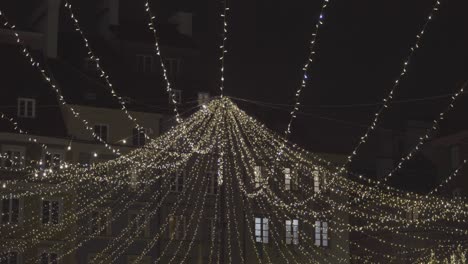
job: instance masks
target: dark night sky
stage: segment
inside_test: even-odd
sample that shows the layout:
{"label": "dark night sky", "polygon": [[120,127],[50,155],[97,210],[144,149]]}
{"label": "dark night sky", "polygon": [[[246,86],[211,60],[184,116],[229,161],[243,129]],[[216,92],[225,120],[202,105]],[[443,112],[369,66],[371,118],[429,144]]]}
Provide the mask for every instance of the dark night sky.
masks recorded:
{"label": "dark night sky", "polygon": [[[309,146],[320,142],[323,135],[340,137],[345,142],[355,143],[364,130],[357,124],[368,125],[377,107],[326,108],[316,107],[322,105],[357,104],[379,102],[388,91],[401,70],[402,63],[435,2],[427,0],[400,0],[384,1],[360,0],[354,1],[332,0],[325,14],[325,24],[319,35],[316,60],[309,73],[310,83],[304,92],[301,101],[309,115],[299,117],[293,128],[295,139]],[[234,96],[273,103],[292,104],[295,91],[300,83],[302,66],[307,56],[310,35],[318,16],[322,1],[244,1],[230,1],[228,56],[226,60],[226,94]],[[440,10],[428,27],[421,46],[409,67],[409,73],[396,92],[395,100],[424,97],[454,92],[460,84],[468,78],[468,2],[460,0],[442,2]],[[382,127],[398,130],[407,119],[422,119],[430,121],[447,105],[447,98],[428,102],[393,105],[384,117]],[[268,108],[244,104],[262,118],[274,120],[271,125],[280,131],[284,130],[288,119],[287,111],[272,111]],[[217,17],[213,17],[215,3],[211,1],[200,8],[198,29],[204,30],[219,21]],[[204,34],[212,34],[202,46],[209,55],[219,43],[219,36],[205,30]],[[464,121],[467,99],[462,97],[451,116]],[[317,117],[335,118],[355,124],[349,125],[325,120]],[[460,122],[444,123],[445,128],[459,126]],[[216,59],[216,53],[205,58]]]}
{"label": "dark night sky", "polygon": [[[321,107],[325,105],[342,105],[380,102],[400,72],[402,64],[435,1],[431,0],[387,0],[383,1],[367,0],[331,0],[325,14],[325,24],[319,33],[316,59],[309,72],[309,84],[302,94],[303,110],[309,115],[300,115],[293,127],[293,139],[309,148],[334,143],[337,149],[347,150],[357,142],[377,109],[376,105],[361,107]],[[226,58],[226,95],[273,103],[292,104],[294,94],[300,83],[302,73],[301,69],[307,56],[311,33],[316,22],[322,1],[316,0],[277,1],[271,0],[233,0],[228,2],[231,9],[229,15],[228,54]],[[468,0],[441,0],[442,4],[439,12],[428,27],[420,48],[409,67],[409,74],[404,79],[396,93],[396,100],[453,93],[459,84],[468,79]],[[181,6],[195,13],[194,24],[194,34],[202,53],[202,65],[209,87],[217,87],[219,80],[219,46],[221,39],[221,1],[163,0],[157,4],[160,10],[154,10],[157,16]],[[381,126],[398,132],[405,120],[414,119],[432,120],[447,104],[447,98],[433,101],[405,104],[394,104],[384,116]],[[239,102],[241,106],[278,131],[286,129],[290,107],[285,110],[275,110],[262,106]],[[453,120],[443,124],[444,128],[466,127],[467,99],[462,97],[451,116]],[[28,4],[12,12],[10,17],[27,16]]]}

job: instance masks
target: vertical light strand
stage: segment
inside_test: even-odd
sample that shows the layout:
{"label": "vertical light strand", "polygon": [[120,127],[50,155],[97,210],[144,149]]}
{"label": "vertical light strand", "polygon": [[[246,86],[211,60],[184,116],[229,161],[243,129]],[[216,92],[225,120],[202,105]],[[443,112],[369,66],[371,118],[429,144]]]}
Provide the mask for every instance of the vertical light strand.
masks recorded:
{"label": "vertical light strand", "polygon": [[325,12],[330,0],[324,0],[319,14],[318,21],[315,25],[315,28],[312,34],[311,40],[309,44],[310,48],[308,57],[302,69],[302,78],[301,83],[299,87],[296,91],[294,99],[295,101],[293,110],[290,113],[290,118],[284,135],[286,139],[291,133],[291,129],[293,121],[296,117],[296,113],[299,109],[300,105],[300,97],[302,90],[306,87],[309,78],[308,73],[310,66],[314,61],[315,54],[316,54],[315,50],[317,39],[318,34],[321,26],[324,24],[324,20]]}
{"label": "vertical light strand", "polygon": [[468,81],[466,81],[460,88],[456,93],[451,96],[451,99],[447,107],[441,112],[439,114],[433,121],[430,127],[426,131],[425,135],[420,137],[417,143],[414,147],[407,155],[402,157],[397,165],[390,171],[388,175],[387,174],[381,182],[387,182],[394,174],[396,172],[401,169],[404,164],[408,161],[412,159],[416,153],[420,150],[424,143],[425,143],[431,138],[432,134],[438,130],[440,123],[445,117],[454,107],[456,102],[460,95],[464,94],[464,90],[468,85]]}
{"label": "vertical light strand", "polygon": [[223,0],[223,11],[221,15],[223,22],[223,23],[222,44],[220,45],[221,55],[219,59],[220,59],[221,66],[220,73],[221,74],[220,79],[220,97],[223,98],[224,94],[224,82],[225,60],[225,56],[227,52],[226,46],[228,30],[227,17],[228,12],[229,8],[228,9],[227,2],[229,0]]}
{"label": "vertical light strand", "polygon": [[[117,100],[121,107],[121,109],[129,120],[133,122],[137,129],[141,129],[145,130],[138,122],[136,118],[132,116],[128,110],[124,101],[121,96],[118,95],[113,86],[110,80],[108,75],[100,65],[100,59],[95,55],[94,51],[90,48],[89,42],[80,26],[80,24],[74,13],[72,9],[72,5],[66,0],[64,2],[65,8],[68,9],[71,18],[76,31],[79,33],[82,39],[87,50],[87,56],[91,61],[95,62],[96,68],[99,73],[100,78],[102,78],[105,82],[106,86],[111,94],[113,98]],[[149,137],[145,131],[144,134],[145,138],[149,139]]]}
{"label": "vertical light strand", "polygon": [[156,28],[156,16],[152,12],[150,7],[149,0],[145,0],[145,10],[149,19],[148,26],[149,30],[152,32],[154,39],[154,48],[155,52],[159,59],[161,67],[164,80],[166,84],[166,91],[170,97],[170,100],[173,105],[173,110],[177,123],[181,123],[181,118],[177,106],[178,102],[176,98],[175,93],[173,89],[167,73],[166,64],[165,66],[164,60],[161,54],[161,50],[158,38],[159,39]]}

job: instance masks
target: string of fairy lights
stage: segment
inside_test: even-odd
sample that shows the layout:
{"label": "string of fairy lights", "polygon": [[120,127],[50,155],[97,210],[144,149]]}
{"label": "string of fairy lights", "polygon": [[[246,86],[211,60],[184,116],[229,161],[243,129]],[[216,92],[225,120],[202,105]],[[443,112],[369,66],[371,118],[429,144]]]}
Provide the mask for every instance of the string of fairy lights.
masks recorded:
{"label": "string of fairy lights", "polygon": [[[145,1],[145,11],[149,17],[148,25],[155,37],[155,50],[160,60],[167,91],[173,103],[177,124],[167,132],[125,155],[120,150],[96,136],[87,119],[65,101],[57,84],[29,52],[16,29],[0,11],[4,26],[11,29],[25,57],[55,92],[59,101],[82,123],[84,128],[118,158],[86,166],[64,163],[63,167],[38,175],[36,160],[14,171],[25,175],[9,181],[0,188],[2,199],[16,198],[41,200],[50,197],[61,197],[62,203],[76,210],[63,211],[59,224],[30,229],[44,216],[39,213],[25,220],[22,225],[0,230],[2,238],[20,236],[21,240],[9,239],[5,248],[18,249],[23,253],[36,248],[44,241],[62,236],[61,241],[51,241],[48,251],[57,252],[57,261],[67,262],[67,257],[98,237],[129,210],[134,209],[138,213],[90,259],[92,263],[116,263],[128,252],[148,227],[155,228],[138,251],[132,263],[142,263],[158,246],[158,254],[153,263],[186,263],[190,261],[205,226],[202,219],[211,218],[209,237],[206,244],[207,262],[249,263],[251,257],[262,263],[348,263],[350,252],[340,243],[329,245],[329,239],[349,240],[349,232],[362,235],[381,245],[394,249],[397,253],[391,254],[374,246],[348,240],[349,245],[358,248],[360,253],[351,257],[361,263],[375,263],[382,259],[388,262],[401,260],[416,262],[430,257],[422,255],[435,248],[464,246],[468,230],[462,226],[468,221],[468,204],[463,200],[454,200],[433,195],[458,175],[466,160],[427,195],[405,192],[360,175],[359,182],[346,177],[347,166],[375,127],[401,81],[427,27],[438,9],[440,2],[436,2],[405,62],[402,71],[366,133],[342,167],[305,150],[287,140],[299,103],[301,91],[307,85],[309,65],[313,62],[318,31],[323,22],[324,13],[329,1],[324,0],[311,42],[311,49],[303,70],[303,80],[297,92],[294,106],[285,136],[279,136],[240,109],[228,98],[224,96],[224,60],[228,26],[227,15],[229,9],[224,1],[221,67],[220,98],[215,98],[189,117],[182,119],[178,111],[173,89],[167,75],[158,40],[155,17],[151,11],[149,1]],[[65,0],[65,5],[87,48],[89,58],[94,61],[112,96],[120,102],[122,111],[138,128],[142,128],[127,109],[124,102],[114,89],[108,75],[102,69],[83,32],[69,2]],[[90,233],[88,224],[90,213],[106,207],[109,211],[104,223]],[[463,86],[452,98],[448,108],[434,121],[432,129],[414,148],[417,152],[463,92]],[[38,144],[45,153],[47,146],[20,128],[16,121],[2,114],[0,118],[11,123],[15,131],[28,137],[28,141]],[[42,263],[42,257],[36,255],[26,258],[26,263]],[[382,235],[378,232],[386,232],[405,239],[396,241]],[[25,189],[26,183],[42,187],[30,190]],[[14,163],[18,161],[2,154],[2,158]],[[421,247],[404,241],[424,242]],[[27,200],[25,206],[34,206],[34,202]],[[414,157],[413,151],[402,162]],[[284,223],[298,221],[294,227]],[[250,256],[246,255],[252,248],[254,253]],[[348,216],[360,221],[349,221]],[[158,226],[151,224],[158,219]],[[4,261],[4,255],[0,255],[0,261]]]}
{"label": "string of fairy lights", "polygon": [[382,105],[374,115],[373,119],[370,126],[367,129],[363,136],[362,136],[350,155],[348,156],[346,161],[339,171],[341,173],[346,171],[347,167],[352,161],[357,154],[361,146],[366,143],[370,135],[375,129],[381,117],[384,112],[389,106],[391,101],[393,100],[394,94],[399,87],[403,79],[407,74],[408,70],[407,69],[413,58],[415,53],[420,47],[422,43],[422,39],[425,33],[428,26],[435,16],[439,10],[441,3],[439,0],[436,0],[420,31],[416,36],[416,40],[414,44],[410,47],[410,51],[408,55],[404,60],[401,70],[399,74],[395,80],[389,92],[386,97],[382,101]]}

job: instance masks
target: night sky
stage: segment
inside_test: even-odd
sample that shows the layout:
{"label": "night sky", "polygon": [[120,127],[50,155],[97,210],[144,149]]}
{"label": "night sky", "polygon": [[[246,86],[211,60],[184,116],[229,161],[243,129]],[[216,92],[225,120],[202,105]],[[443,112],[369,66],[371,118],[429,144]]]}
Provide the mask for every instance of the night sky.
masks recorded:
{"label": "night sky", "polygon": [[[301,115],[293,127],[293,138],[309,147],[323,142],[323,137],[337,138],[341,145],[352,146],[364,132],[378,106],[329,107],[336,105],[351,105],[381,102],[400,72],[404,61],[435,1],[423,0],[401,0],[383,1],[361,0],[355,1],[331,0],[325,15],[325,24],[319,33],[316,60],[309,72],[309,83],[301,98],[305,115]],[[292,104],[295,91],[298,87],[302,76],[301,69],[307,57],[310,35],[317,20],[322,1],[245,1],[230,1],[228,55],[226,59],[226,94],[237,97],[271,103]],[[468,77],[468,1],[443,1],[439,12],[428,26],[421,47],[416,53],[405,77],[396,93],[395,100],[413,99],[453,93]],[[448,97],[435,100],[394,104],[383,118],[382,127],[399,131],[407,120],[420,119],[430,121],[447,106]],[[283,131],[287,123],[289,110],[273,111],[268,107],[244,103],[243,105],[279,131]],[[462,96],[448,122],[442,124],[445,130],[464,126],[467,99]],[[202,7],[196,30],[203,30],[216,23],[218,18],[213,16],[215,3],[211,1]],[[219,43],[219,36],[206,31],[202,34],[212,34],[202,46],[207,55],[213,51]],[[216,63],[216,54],[204,57],[211,58]]]}
{"label": "night sky", "polygon": [[[402,64],[415,40],[435,1],[431,0],[388,0],[384,1],[366,0],[331,0],[325,14],[325,23],[319,34],[315,60],[309,71],[309,84],[301,96],[302,112],[293,126],[293,139],[307,148],[328,149],[347,152],[364,132],[383,97],[389,90],[401,70]],[[229,28],[226,62],[226,95],[260,102],[254,104],[236,100],[242,107],[277,131],[282,132],[286,127],[295,91],[299,87],[302,75],[301,69],[307,57],[310,38],[323,1],[298,1],[236,0],[229,2],[230,10],[228,18]],[[461,0],[441,0],[442,4],[440,10],[428,27],[420,48],[413,59],[407,75],[396,92],[395,101],[422,98],[453,93],[468,77],[468,2]],[[202,64],[207,86],[215,92],[219,84],[219,61],[221,37],[221,1],[163,0],[155,4],[154,14],[164,21],[164,14],[183,9],[194,12],[194,37],[202,54]],[[400,132],[407,120],[419,119],[430,121],[447,106],[448,96],[434,100],[393,104],[383,117],[380,127]],[[465,117],[468,100],[463,96],[448,121],[442,124],[446,131],[468,127]],[[19,7],[16,3],[14,9],[6,10],[17,24],[34,8],[35,2]],[[134,1],[143,8],[142,1]],[[9,0],[3,3],[16,2]]]}

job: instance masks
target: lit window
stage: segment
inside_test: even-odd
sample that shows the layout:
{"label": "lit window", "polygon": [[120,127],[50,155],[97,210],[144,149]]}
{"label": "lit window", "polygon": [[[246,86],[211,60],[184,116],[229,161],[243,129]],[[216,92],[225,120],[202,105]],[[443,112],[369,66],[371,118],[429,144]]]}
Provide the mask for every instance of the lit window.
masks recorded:
{"label": "lit window", "polygon": [[136,146],[141,146],[145,145],[146,141],[146,136],[145,138],[146,130],[143,128],[134,128],[133,131],[133,145]]}
{"label": "lit window", "polygon": [[[169,103],[174,103],[175,100],[176,105],[177,104],[181,104],[182,102],[182,90],[174,89],[172,89],[172,94],[169,94]],[[173,99],[172,97],[173,95]],[[174,98],[174,101],[173,100]]]}
{"label": "lit window", "polygon": [[31,98],[18,98],[18,111],[17,113],[18,117],[29,118],[35,118],[36,114],[36,100]]}
{"label": "lit window", "polygon": [[268,218],[264,218],[256,217],[255,220],[255,241],[260,243],[264,243],[267,244],[269,239],[269,222]]}
{"label": "lit window", "polygon": [[154,57],[151,55],[147,55],[140,54],[136,55],[136,70],[139,72],[144,73],[148,73],[155,72]]}
{"label": "lit window", "polygon": [[137,191],[139,186],[140,186],[139,182],[139,178],[137,173],[136,172],[132,172],[130,175],[130,179],[129,186],[131,191]]}
{"label": "lit window", "polygon": [[109,134],[109,132],[108,125],[104,124],[98,124],[94,125],[94,132],[96,135],[97,136],[102,139],[102,140],[107,142]]}
{"label": "lit window", "polygon": [[46,200],[42,200],[42,224],[59,224],[60,220],[61,205],[61,201],[60,200],[52,199],[44,199]]}
{"label": "lit window", "polygon": [[316,221],[315,224],[315,244],[316,246],[320,246],[327,247],[329,242],[328,229],[328,223],[324,221]]}
{"label": "lit window", "polygon": [[260,188],[264,183],[265,179],[264,175],[265,171],[265,168],[261,166],[255,166],[254,169],[254,180],[255,188]]}
{"label": "lit window", "polygon": [[186,220],[184,216],[178,215],[170,215],[169,218],[169,238],[171,239],[182,240],[186,231]]}
{"label": "lit window", "polygon": [[198,102],[198,106],[203,105],[209,102],[210,98],[210,93],[206,92],[198,92],[197,100]]}
{"label": "lit window", "polygon": [[19,262],[19,253],[16,251],[8,251],[6,252],[0,252],[0,264],[18,264]]}
{"label": "lit window", "polygon": [[129,212],[128,224],[136,234],[140,237],[149,237],[150,235],[150,220],[148,215],[146,214],[142,214],[138,212],[131,212],[130,214]]}
{"label": "lit window", "polygon": [[41,259],[40,263],[43,264],[57,264],[58,262],[58,254],[55,252],[51,252],[43,251],[40,255],[40,259]]}
{"label": "lit window", "polygon": [[1,208],[1,213],[2,211],[1,219],[1,223],[4,224],[18,224],[20,219],[20,202],[19,198],[4,198],[2,199]]}
{"label": "lit window", "polygon": [[285,190],[297,190],[298,184],[297,183],[298,178],[298,174],[293,171],[289,168],[285,168],[283,171],[285,178]]}
{"label": "lit window", "polygon": [[208,194],[217,194],[218,188],[218,174],[214,172],[209,172],[207,173],[208,181]]}
{"label": "lit window", "polygon": [[312,175],[313,177],[313,181],[314,193],[319,193],[321,189],[321,185],[319,173],[318,171],[313,171]]}
{"label": "lit window", "polygon": [[299,243],[299,221],[298,219],[295,219],[291,220],[287,220],[285,221],[286,229],[286,244],[291,244],[298,245]]}
{"label": "lit window", "polygon": [[171,191],[176,192],[182,192],[184,187],[185,174],[186,173],[178,171],[180,172],[173,173],[171,176]]}
{"label": "lit window", "polygon": [[103,209],[101,210],[96,210],[91,212],[90,227],[90,235],[108,236],[111,234],[110,225],[110,210],[108,209]]}

